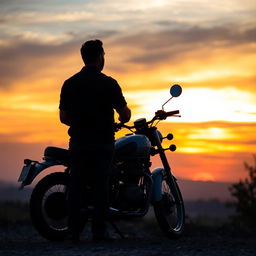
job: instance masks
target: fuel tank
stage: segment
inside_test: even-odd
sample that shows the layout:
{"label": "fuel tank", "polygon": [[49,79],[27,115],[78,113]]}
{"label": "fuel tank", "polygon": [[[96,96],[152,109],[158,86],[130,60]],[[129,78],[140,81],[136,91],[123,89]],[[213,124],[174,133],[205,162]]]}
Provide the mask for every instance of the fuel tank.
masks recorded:
{"label": "fuel tank", "polygon": [[116,140],[115,145],[115,158],[120,160],[125,159],[144,158],[148,157],[150,152],[151,144],[148,138],[144,135],[137,135],[131,134],[133,135],[127,135],[123,137]]}

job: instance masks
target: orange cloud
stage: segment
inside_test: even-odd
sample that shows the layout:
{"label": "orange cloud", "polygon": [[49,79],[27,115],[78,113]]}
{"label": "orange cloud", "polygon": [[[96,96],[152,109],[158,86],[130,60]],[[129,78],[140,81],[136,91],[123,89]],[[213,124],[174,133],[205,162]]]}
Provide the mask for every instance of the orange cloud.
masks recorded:
{"label": "orange cloud", "polygon": [[[161,28],[131,33],[119,33],[105,29],[92,35],[103,39],[106,52],[106,67],[105,72],[118,80],[122,88],[133,113],[133,120],[140,117],[151,118],[154,114],[169,97],[169,85],[180,82],[184,89],[182,96],[166,105],[166,110],[181,109],[182,119],[173,119],[159,125],[161,131],[165,134],[173,131],[178,149],[176,153],[168,155],[178,169],[177,176],[194,179],[199,175],[206,174],[214,179],[227,181],[244,175],[237,165],[247,159],[249,155],[255,151],[256,102],[255,95],[256,72],[255,71],[256,59],[255,24],[247,25],[192,26],[186,23],[183,29],[180,23],[172,26],[166,21],[153,23]],[[17,144],[22,143],[31,144],[35,143],[57,145],[68,145],[67,127],[61,124],[58,119],[58,105],[60,89],[64,80],[80,70],[82,63],[79,54],[79,48],[85,38],[77,33],[62,33],[54,35],[50,30],[44,33],[23,30],[0,41],[0,80],[0,142]],[[57,15],[56,20],[72,21],[73,17]],[[44,22],[45,16],[38,17],[37,23]],[[170,142],[164,142],[164,146],[168,146]],[[154,159],[154,165],[160,162]],[[125,134],[122,130],[118,136]]]}

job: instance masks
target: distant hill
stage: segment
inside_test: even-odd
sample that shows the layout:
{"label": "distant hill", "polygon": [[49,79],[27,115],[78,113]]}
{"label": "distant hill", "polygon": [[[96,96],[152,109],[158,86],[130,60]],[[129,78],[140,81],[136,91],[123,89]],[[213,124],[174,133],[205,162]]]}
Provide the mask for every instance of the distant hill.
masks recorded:
{"label": "distant hill", "polygon": [[235,215],[235,209],[232,207],[228,207],[225,203],[220,201],[216,199],[212,199],[210,200],[201,200],[185,201],[185,210],[187,215],[191,217],[204,216],[225,219],[229,217],[230,216]]}
{"label": "distant hill", "polygon": [[[207,182],[186,180],[178,179],[178,183],[182,192],[185,203],[186,214],[191,217],[202,216],[206,216],[225,219],[234,213],[234,209],[230,209],[226,207],[224,202],[231,199],[228,189],[231,183],[211,182]],[[24,188],[23,190],[19,190],[19,183],[12,183],[0,181],[0,202],[7,201],[17,201],[28,202],[33,188],[33,186],[29,186]],[[152,208],[148,215],[149,217],[153,215]]]}
{"label": "distant hill", "polygon": [[196,181],[188,180],[178,179],[178,183],[182,193],[184,200],[196,200],[200,199],[202,200],[217,199],[221,201],[226,201],[231,199],[231,195],[228,189],[231,185],[231,183],[225,182],[200,181]]}
{"label": "distant hill", "polygon": [[[178,179],[178,183],[180,187],[184,200],[188,201],[193,200],[204,200],[217,199],[221,201],[226,201],[231,199],[231,196],[229,192],[228,188],[232,183],[214,182],[194,181],[188,180]],[[22,191],[18,191],[19,183],[11,183],[0,181],[0,201],[11,200],[18,200],[25,201],[29,199],[30,194],[33,187],[32,186],[26,187]]]}
{"label": "distant hill", "polygon": [[4,181],[0,181],[0,201],[25,201],[23,202],[29,201],[30,196],[32,189],[31,187],[26,187],[25,189],[21,190],[19,190],[19,185],[20,185],[17,181],[16,185],[15,183],[6,182]]}

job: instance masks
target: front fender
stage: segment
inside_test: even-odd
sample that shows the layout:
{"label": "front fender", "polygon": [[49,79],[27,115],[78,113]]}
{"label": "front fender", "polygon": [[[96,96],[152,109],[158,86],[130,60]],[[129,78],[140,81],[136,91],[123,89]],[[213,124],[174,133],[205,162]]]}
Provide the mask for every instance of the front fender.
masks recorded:
{"label": "front fender", "polygon": [[50,160],[46,160],[42,162],[37,162],[33,164],[32,165],[28,172],[26,176],[23,180],[19,180],[22,181],[21,188],[27,185],[30,185],[36,177],[37,176],[44,170],[52,166],[60,165],[64,165],[66,164],[61,161]]}
{"label": "front fender", "polygon": [[152,190],[152,198],[151,200],[153,205],[156,202],[160,201],[162,198],[162,182],[164,174],[164,168],[155,168],[152,172],[153,187]]}

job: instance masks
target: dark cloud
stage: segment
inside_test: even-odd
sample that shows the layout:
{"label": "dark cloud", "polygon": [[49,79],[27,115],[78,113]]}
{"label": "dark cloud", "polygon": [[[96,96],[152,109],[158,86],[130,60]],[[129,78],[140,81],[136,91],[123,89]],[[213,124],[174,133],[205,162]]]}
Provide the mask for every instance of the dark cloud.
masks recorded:
{"label": "dark cloud", "polygon": [[161,62],[164,58],[165,60],[167,56],[170,55],[170,51],[168,50],[163,50],[160,52],[153,53],[136,56],[128,59],[132,62],[138,63],[142,63]]}
{"label": "dark cloud", "polygon": [[211,47],[212,49],[221,47],[227,49],[231,46],[239,45],[247,43],[256,42],[256,28],[251,29],[240,32],[236,27],[216,27],[210,28],[192,27],[188,29],[177,29],[161,31],[162,32],[150,33],[146,32],[117,39],[116,44],[120,44],[132,48],[138,48],[142,50],[140,55],[134,56],[127,59],[131,62],[150,63],[157,63],[167,59],[171,56],[172,58],[185,52],[193,51],[201,47]]}
{"label": "dark cloud", "polygon": [[86,40],[97,38],[106,39],[116,33],[115,31],[102,31],[89,35],[87,34],[83,37],[72,32],[67,35],[73,39],[68,42],[55,42],[54,44],[48,43],[32,42],[24,41],[20,35],[9,39],[10,44],[0,47],[0,89],[8,89],[12,84],[15,81],[33,76],[39,72],[42,73],[41,69],[46,69],[51,67],[53,69],[63,64],[65,57],[68,57],[73,54],[77,54],[79,60],[81,44]]}
{"label": "dark cloud", "polygon": [[246,31],[244,36],[244,40],[250,42],[255,42],[256,40],[256,28],[254,28]]}
{"label": "dark cloud", "polygon": [[[67,33],[70,40],[69,42],[56,42],[59,44],[44,44],[36,42],[32,42],[24,41],[21,35],[8,39],[12,43],[8,46],[0,46],[0,88],[2,89],[10,87],[13,81],[25,78],[28,78],[42,68],[53,68],[65,61],[65,56],[79,54],[79,50],[80,46],[85,40],[93,38],[99,38],[106,41],[111,48],[116,46],[124,49],[123,54],[119,56],[123,63],[141,65],[141,67],[159,65],[160,63],[169,62],[177,63],[186,58],[185,53],[192,53],[204,48],[209,49],[210,54],[212,50],[220,48],[230,50],[230,47],[255,42],[256,40],[256,28],[241,31],[237,26],[229,27],[226,26],[222,27],[214,27],[210,28],[194,27],[183,29],[173,29],[157,32],[143,32],[127,36],[119,35],[117,31],[101,31],[88,35],[88,33],[81,33],[77,34],[72,32]],[[127,66],[119,64],[117,68],[119,72],[126,71]],[[114,65],[111,69],[115,70]],[[197,57],[202,59],[202,56]]]}
{"label": "dark cloud", "polygon": [[[60,58],[71,52],[74,48],[75,42],[59,46],[42,45],[29,43],[23,43],[0,49],[0,76],[1,80],[0,85],[1,89],[10,87],[13,81],[17,81],[24,78],[25,76],[29,77],[36,73],[38,69],[42,68],[42,63],[46,67],[53,64],[55,62]],[[45,63],[51,60],[52,63]]]}

